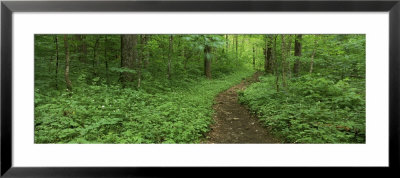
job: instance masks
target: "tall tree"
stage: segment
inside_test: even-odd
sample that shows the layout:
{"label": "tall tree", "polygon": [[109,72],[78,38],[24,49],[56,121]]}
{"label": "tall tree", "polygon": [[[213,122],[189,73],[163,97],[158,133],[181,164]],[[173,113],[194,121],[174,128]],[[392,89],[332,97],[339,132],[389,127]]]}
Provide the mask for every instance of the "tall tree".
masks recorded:
{"label": "tall tree", "polygon": [[146,59],[147,61],[148,55],[147,57],[148,53],[145,47],[147,43],[147,35],[140,35],[140,51],[137,68],[137,87],[139,88],[141,87],[142,73],[143,64]]}
{"label": "tall tree", "polygon": [[205,76],[209,79],[211,79],[211,53],[210,55],[211,50],[211,46],[208,44],[206,44],[204,48],[204,70]]}
{"label": "tall tree", "polygon": [[121,73],[120,80],[124,83],[133,81],[134,77],[134,72],[128,72],[134,70],[136,66],[136,61],[138,57],[137,51],[136,46],[137,48],[137,35],[122,35],[120,36],[121,40],[121,68],[129,69]]}
{"label": "tall tree", "polygon": [[236,48],[235,52],[237,60],[238,60],[238,35],[235,35],[235,48]]}
{"label": "tall tree", "polygon": [[279,72],[279,63],[277,59],[277,45],[276,41],[277,39],[277,35],[274,35],[273,48],[273,56],[275,71],[276,78],[275,82],[277,91],[278,92],[280,91],[279,76],[280,75]]}
{"label": "tall tree", "polygon": [[97,70],[96,66],[98,65],[97,55],[97,51],[99,50],[97,50],[99,47],[100,36],[97,36],[96,41],[95,39],[95,43],[93,47],[93,54],[92,65],[93,75],[96,76],[97,76]]}
{"label": "tall tree", "polygon": [[298,75],[298,74],[300,70],[301,65],[300,58],[302,54],[302,36],[303,35],[300,34],[296,35],[295,40],[294,52],[294,56],[296,56],[295,61],[293,68],[293,71],[294,75]]}
{"label": "tall tree", "polygon": [[56,51],[56,65],[55,78],[55,82],[56,82],[55,84],[57,90],[58,88],[58,76],[59,60],[59,52],[58,39],[58,35],[55,35],[55,39]]}
{"label": "tall tree", "polygon": [[69,70],[70,64],[69,47],[67,35],[64,35],[64,39],[65,55],[65,78],[66,84],[68,91],[71,91],[72,90],[72,86],[71,82],[69,78]]}
{"label": "tall tree", "polygon": [[252,53],[253,61],[252,65],[253,63],[253,69],[255,69],[255,48],[253,43],[252,49]]}
{"label": "tall tree", "polygon": [[168,79],[171,79],[171,65],[173,50],[173,35],[170,35],[169,38],[169,43],[168,58],[168,66],[167,70],[168,74],[166,75],[168,75]]}
{"label": "tall tree", "polygon": [[272,72],[272,63],[273,65],[272,56],[273,39],[274,38],[273,35],[266,35],[265,38],[265,46],[264,53],[265,57],[264,68],[265,72],[270,73]]}
{"label": "tall tree", "polygon": [[79,35],[74,35],[74,39],[76,42],[77,46],[76,50],[78,51],[78,57],[79,61],[84,62],[86,61],[87,53],[87,47],[85,37],[87,35],[83,35],[77,34]]}
{"label": "tall tree", "polygon": [[289,78],[290,80],[291,76],[291,71],[290,64],[290,60],[286,60],[286,59],[290,57],[291,53],[292,39],[292,35],[288,35],[288,41],[287,45],[285,49],[286,49],[286,57],[285,55],[286,66],[285,64],[286,68],[285,71],[287,71],[287,78]]}
{"label": "tall tree", "polygon": [[[145,47],[145,52],[143,64],[143,68],[147,68],[148,64],[149,64],[150,54],[151,54],[148,48],[146,47]],[[146,35],[144,36],[145,46],[148,46],[147,45],[148,41],[152,40],[151,39],[151,35]]]}
{"label": "tall tree", "polygon": [[314,37],[314,47],[311,58],[310,64],[310,68],[309,73],[312,73],[313,70],[314,58],[317,46],[317,38],[318,38],[316,34]]}
{"label": "tall tree", "polygon": [[228,51],[229,47],[229,38],[227,33],[226,36],[226,40],[225,38],[226,44],[226,53],[230,52]]}
{"label": "tall tree", "polygon": [[285,39],[285,35],[282,34],[281,37],[281,43],[282,41],[281,50],[281,58],[282,56],[281,62],[282,78],[282,85],[285,89],[286,85],[286,70],[285,72],[286,64],[285,66],[286,62],[286,48]]}
{"label": "tall tree", "polygon": [[109,78],[108,69],[109,71],[108,67],[109,69],[108,64],[108,59],[107,52],[108,44],[107,35],[105,35],[104,48],[104,58],[105,62],[106,74],[106,80],[108,84],[109,82]]}

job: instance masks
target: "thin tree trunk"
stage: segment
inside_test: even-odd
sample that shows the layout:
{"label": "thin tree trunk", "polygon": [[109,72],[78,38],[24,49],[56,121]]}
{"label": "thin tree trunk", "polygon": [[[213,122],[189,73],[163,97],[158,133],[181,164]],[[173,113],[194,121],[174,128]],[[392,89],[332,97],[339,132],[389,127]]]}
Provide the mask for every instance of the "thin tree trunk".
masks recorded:
{"label": "thin tree trunk", "polygon": [[147,53],[145,49],[145,44],[146,46],[147,40],[146,42],[147,38],[146,35],[141,35],[141,50],[139,56],[140,56],[139,58],[137,70],[137,76],[138,80],[137,83],[137,87],[139,88],[141,87],[142,73],[141,75],[142,64]]}
{"label": "thin tree trunk", "polygon": [[96,58],[97,56],[97,50],[99,43],[100,37],[101,36],[97,37],[95,44],[93,48],[94,52],[93,50],[93,60],[92,62],[93,68],[92,68],[94,76],[97,76],[97,72],[96,68],[98,61]]}
{"label": "thin tree trunk", "polygon": [[56,89],[58,89],[58,76],[59,60],[59,50],[58,41],[58,37],[56,34],[55,36],[56,52],[56,70],[55,75]]}
{"label": "thin tree trunk", "polygon": [[313,68],[314,58],[317,46],[317,36],[315,36],[314,41],[314,47],[313,52],[311,58],[310,65],[310,69],[309,73],[311,74],[313,70]]}
{"label": "thin tree trunk", "polygon": [[236,45],[235,44],[236,52],[235,50],[236,53],[236,57],[238,61],[238,35],[235,35],[235,39]]}
{"label": "thin tree trunk", "polygon": [[86,36],[84,35],[78,35],[77,38],[78,39],[80,43],[78,49],[79,47],[79,53],[80,51],[79,57],[79,61],[84,62],[86,62],[87,54],[87,48],[86,39],[85,41]]}
{"label": "thin tree trunk", "polygon": [[253,56],[253,69],[255,69],[255,50],[254,43],[252,48]]}
{"label": "thin tree trunk", "polygon": [[239,55],[241,58],[242,54],[243,50],[244,52],[245,40],[244,36],[242,36],[241,46],[241,50],[239,51],[240,53]]}
{"label": "thin tree trunk", "polygon": [[285,89],[286,85],[286,76],[285,71],[286,55],[285,57],[286,50],[285,45],[286,47],[285,42],[285,35],[282,34],[281,36],[282,42],[281,49],[281,53],[282,57],[281,62],[282,78],[282,85]]}
{"label": "thin tree trunk", "polygon": [[66,60],[65,63],[65,78],[66,84],[68,91],[72,91],[72,87],[71,82],[69,78],[69,66],[70,68],[69,64],[70,62],[69,49],[67,35],[64,35],[64,39],[65,55]]}
{"label": "thin tree trunk", "polygon": [[189,52],[191,51],[188,50],[186,46],[184,46],[184,51],[183,49],[184,52],[184,56],[183,54],[184,58],[184,70],[187,70],[187,64],[191,55],[189,55],[190,53]]}
{"label": "thin tree trunk", "polygon": [[268,35],[266,35],[264,36],[265,40],[265,45],[263,49],[264,59],[264,69],[265,73],[266,73],[270,72],[268,70],[268,62],[269,64],[267,52],[268,50]]}
{"label": "thin tree trunk", "polygon": [[275,82],[277,91],[278,92],[280,91],[279,86],[280,86],[279,83],[279,64],[277,60],[276,54],[277,50],[277,46],[276,42],[277,36],[276,34],[274,37],[273,47],[274,45],[273,50],[273,57],[275,70],[276,80]]}
{"label": "thin tree trunk", "polygon": [[108,68],[108,64],[107,49],[108,46],[107,41],[108,43],[107,39],[107,35],[105,35],[105,39],[104,50],[105,48],[104,55],[105,62],[106,74],[106,79],[108,85],[109,82]]}
{"label": "thin tree trunk", "polygon": [[[148,50],[147,49],[144,61],[144,65],[143,68],[147,68],[148,64],[149,66],[150,51]],[[145,39],[146,43],[147,46],[147,42],[151,40],[150,39],[151,35],[145,35]]]}
{"label": "thin tree trunk", "polygon": [[168,79],[171,79],[171,63],[173,51],[173,35],[170,35],[169,40],[169,45],[168,60]]}
{"label": "thin tree trunk", "polygon": [[[286,58],[290,57],[291,51],[292,37],[290,34],[288,37],[289,40],[286,48],[287,52]],[[290,64],[290,60],[286,60],[285,58],[286,63],[286,67],[287,67],[285,71],[287,71],[287,74],[289,75],[287,75],[290,80],[291,76],[291,71]]]}
{"label": "thin tree trunk", "polygon": [[226,36],[226,53],[230,52],[228,51],[229,49],[229,38],[227,33]]}

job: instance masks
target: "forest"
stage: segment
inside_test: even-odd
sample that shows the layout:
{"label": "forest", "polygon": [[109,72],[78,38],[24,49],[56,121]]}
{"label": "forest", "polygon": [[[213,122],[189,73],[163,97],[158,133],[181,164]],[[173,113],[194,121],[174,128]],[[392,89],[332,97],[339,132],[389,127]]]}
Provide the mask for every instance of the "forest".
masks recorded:
{"label": "forest", "polygon": [[81,144],[103,143],[122,144],[179,144],[240,143],[366,143],[365,83],[366,55],[365,51],[366,39],[364,34],[120,34],[35,34],[34,40],[34,140],[36,144],[58,143]]}

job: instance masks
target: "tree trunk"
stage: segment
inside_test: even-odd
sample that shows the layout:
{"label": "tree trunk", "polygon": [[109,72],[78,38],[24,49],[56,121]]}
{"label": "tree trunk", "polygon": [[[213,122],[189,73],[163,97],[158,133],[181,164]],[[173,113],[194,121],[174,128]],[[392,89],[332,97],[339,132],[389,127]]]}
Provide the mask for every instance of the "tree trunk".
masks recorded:
{"label": "tree trunk", "polygon": [[[137,35],[121,35],[121,67],[124,68],[131,69],[135,69],[136,63],[136,61],[138,57],[136,46],[137,46]],[[134,78],[134,74],[127,72],[122,72],[120,79],[123,83],[130,82],[132,82]]]}
{"label": "tree trunk", "polygon": [[107,35],[105,35],[104,54],[105,65],[106,71],[106,80],[108,84],[109,82],[108,68],[108,64],[107,49],[108,46],[107,41],[108,43],[107,39]]}
{"label": "tree trunk", "polygon": [[293,71],[294,75],[298,75],[298,74],[300,70],[301,65],[300,58],[302,54],[302,45],[301,43],[302,39],[302,35],[300,34],[298,35],[296,35],[295,42],[294,52],[294,56],[296,56],[295,62],[294,64]]}
{"label": "tree trunk", "polygon": [[315,36],[314,41],[314,47],[313,52],[311,58],[310,65],[310,69],[309,73],[311,74],[313,70],[313,68],[314,58],[317,46],[317,36]]}
{"label": "tree trunk", "polygon": [[241,50],[239,52],[239,56],[241,57],[244,50],[245,42],[245,38],[243,34],[241,44]]}
{"label": "tree trunk", "polygon": [[255,48],[253,43],[252,51],[253,53],[252,52],[253,56],[253,69],[255,69]]}
{"label": "tree trunk", "polygon": [[237,61],[238,59],[238,35],[235,35],[235,41],[236,45],[235,46],[236,50],[235,50]]}
{"label": "tree trunk", "polygon": [[291,52],[291,47],[292,39],[291,35],[288,35],[288,43],[285,49],[287,50],[287,52],[285,58],[286,63],[286,67],[285,71],[287,71],[287,76],[290,80],[291,76],[291,71],[290,64],[290,60],[286,60],[289,56],[290,58]]}
{"label": "tree trunk", "polygon": [[285,39],[285,35],[281,35],[282,42],[281,49],[281,53],[282,57],[281,62],[282,78],[282,85],[285,89],[286,85],[286,73],[285,69],[286,59],[286,48]]}
{"label": "tree trunk", "polygon": [[184,70],[187,70],[187,66],[189,59],[191,55],[191,53],[185,45],[184,47],[184,51],[183,49],[184,53]]}
{"label": "tree trunk", "polygon": [[85,35],[76,35],[74,36],[76,41],[77,41],[77,49],[79,53],[78,57],[79,61],[84,62],[86,62],[87,54],[87,47],[85,39]]}
{"label": "tree trunk", "polygon": [[95,42],[95,44],[93,48],[93,53],[92,68],[94,76],[97,76],[97,70],[96,68],[98,61],[96,58],[97,58],[97,49],[99,44],[100,36],[98,36]]}
{"label": "tree trunk", "polygon": [[226,41],[225,39],[226,43],[226,53],[228,53],[229,47],[229,41],[228,34],[226,34]]}
{"label": "tree trunk", "polygon": [[71,80],[70,82],[69,75],[69,66],[70,68],[69,63],[70,61],[69,50],[67,35],[64,35],[64,39],[65,55],[66,60],[65,63],[65,78],[66,84],[68,91],[71,91],[72,89]]}
{"label": "tree trunk", "polygon": [[[144,64],[143,63],[143,68],[147,68],[148,64],[149,65],[150,52],[147,48],[145,55],[145,58],[143,62]],[[145,41],[147,46],[148,41],[150,41],[150,39],[151,35],[145,35]]]}
{"label": "tree trunk", "polygon": [[277,39],[277,35],[275,35],[274,38],[273,47],[274,45],[273,50],[273,54],[272,52],[274,64],[275,70],[276,80],[275,84],[276,82],[276,86],[277,92],[281,91],[279,89],[280,84],[279,86],[279,64],[277,60],[276,54],[277,50],[276,51],[277,47],[276,40]]}
{"label": "tree trunk", "polygon": [[145,35],[141,35],[141,46],[140,44],[141,48],[140,55],[138,56],[140,56],[138,61],[137,74],[137,79],[138,79],[137,83],[137,87],[139,88],[141,87],[142,73],[141,75],[142,64],[144,60],[144,58],[147,58],[147,52],[145,48],[145,47],[147,43],[147,36]]}
{"label": "tree trunk", "polygon": [[55,83],[56,89],[58,89],[58,76],[59,60],[59,50],[58,41],[58,37],[56,34],[55,36],[56,52],[56,68],[55,75],[55,79],[56,85]]}
{"label": "tree trunk", "polygon": [[211,62],[210,55],[211,47],[207,45],[206,45],[204,49],[204,68],[205,76],[209,79],[211,79]]}
{"label": "tree trunk", "polygon": [[169,40],[169,44],[168,59],[168,72],[167,76],[168,74],[168,79],[171,79],[171,63],[173,51],[173,35],[170,35]]}
{"label": "tree trunk", "polygon": [[266,73],[272,73],[273,70],[272,65],[273,64],[272,57],[272,50],[273,40],[273,36],[271,35],[267,35],[265,41],[265,47],[264,52],[265,58],[264,69]]}

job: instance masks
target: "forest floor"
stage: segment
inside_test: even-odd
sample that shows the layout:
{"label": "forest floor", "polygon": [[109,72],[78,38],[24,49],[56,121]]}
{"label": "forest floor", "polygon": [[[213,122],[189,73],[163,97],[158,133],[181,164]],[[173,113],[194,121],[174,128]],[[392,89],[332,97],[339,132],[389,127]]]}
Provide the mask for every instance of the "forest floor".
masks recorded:
{"label": "forest floor", "polygon": [[259,82],[258,77],[263,73],[257,72],[252,76],[245,79],[240,83],[219,94],[215,99],[216,103],[213,107],[215,111],[214,117],[215,123],[211,127],[211,131],[206,135],[207,139],[204,143],[280,143],[280,141],[271,135],[270,131],[265,127],[261,123],[257,117],[253,114],[243,105],[239,104],[237,91],[246,89],[246,87],[255,82]]}

